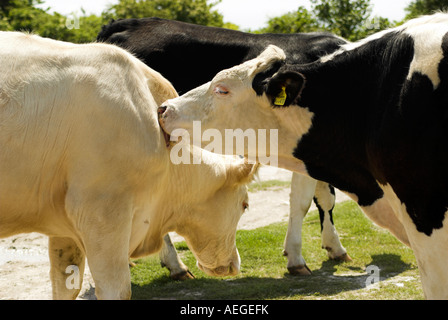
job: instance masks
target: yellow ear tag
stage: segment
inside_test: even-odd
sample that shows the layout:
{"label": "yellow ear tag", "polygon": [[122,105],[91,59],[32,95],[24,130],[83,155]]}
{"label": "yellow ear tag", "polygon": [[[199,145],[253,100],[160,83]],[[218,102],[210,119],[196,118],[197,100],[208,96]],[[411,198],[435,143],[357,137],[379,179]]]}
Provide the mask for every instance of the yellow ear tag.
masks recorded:
{"label": "yellow ear tag", "polygon": [[285,103],[287,97],[286,90],[285,92],[286,87],[284,86],[282,86],[282,90],[275,99],[274,104],[278,106],[283,106]]}

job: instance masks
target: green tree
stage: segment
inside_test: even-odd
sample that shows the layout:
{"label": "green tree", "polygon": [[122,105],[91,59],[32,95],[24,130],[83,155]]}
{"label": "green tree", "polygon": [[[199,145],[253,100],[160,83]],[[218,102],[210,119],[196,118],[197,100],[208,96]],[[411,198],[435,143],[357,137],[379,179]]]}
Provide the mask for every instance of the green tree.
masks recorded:
{"label": "green tree", "polygon": [[101,28],[106,22],[101,16],[91,15],[87,15],[82,9],[82,14],[79,16],[75,14],[66,17],[64,26],[68,31],[61,39],[67,41],[77,43],[87,43],[95,41],[96,38]]}
{"label": "green tree", "polygon": [[322,29],[339,35],[349,40],[356,40],[363,36],[362,32],[363,28],[371,13],[370,0],[310,0],[317,19]]}
{"label": "green tree", "polygon": [[357,40],[374,33],[392,26],[392,23],[388,19],[380,17],[371,17],[370,0],[310,0],[312,4],[311,12],[300,6],[297,11],[288,13],[280,17],[270,19],[266,28],[259,30],[259,32],[287,33],[320,31],[326,31],[334,33],[342,37],[352,41]]}
{"label": "green tree", "polygon": [[[94,15],[86,16],[84,11],[82,16],[71,15],[65,16],[56,12],[49,13],[50,8],[41,9],[44,2],[41,0],[0,0],[0,30],[7,31],[26,31],[35,33],[41,36],[66,41],[74,42],[78,43],[94,41],[103,23],[102,18]],[[70,25],[68,20],[73,19],[77,19]]]}
{"label": "green tree", "polygon": [[268,26],[256,32],[258,33],[289,33],[306,32],[310,32],[315,31],[319,29],[318,23],[315,17],[304,7],[300,6],[295,12],[290,12],[278,17],[274,17],[268,21]]}
{"label": "green tree", "polygon": [[405,9],[407,13],[405,20],[411,19],[417,17],[421,15],[425,15],[434,13],[436,11],[444,10],[445,12],[448,8],[448,0],[415,0],[409,4]]}
{"label": "green tree", "polygon": [[11,31],[14,30],[34,31],[37,27],[47,15],[46,11],[35,7],[37,5],[42,4],[42,0],[2,0],[0,3],[0,26],[1,30]]}
{"label": "green tree", "polygon": [[119,0],[119,3],[111,6],[103,12],[103,18],[106,20],[124,18],[131,18],[156,17],[181,21],[202,25],[216,26],[220,27],[224,27],[223,16],[212,8],[222,0],[209,3],[205,0]]}
{"label": "green tree", "polygon": [[73,14],[66,16],[56,12],[50,14],[50,8],[43,9],[45,0],[0,0],[0,30],[16,30],[33,32],[42,36],[70,42],[81,43],[94,41],[102,25],[106,23],[112,18],[136,18],[156,16],[163,18],[178,20],[198,24],[239,29],[236,25],[229,23],[224,24],[222,15],[212,8],[222,0],[218,0],[210,3],[205,0],[120,0],[118,4],[109,6],[100,17],[93,15],[88,15],[82,10],[81,15]]}
{"label": "green tree", "polygon": [[359,28],[356,34],[352,39],[352,40],[357,39],[361,39],[365,37],[380,31],[383,30],[393,27],[396,24],[391,22],[386,18],[376,16],[372,18],[368,18]]}

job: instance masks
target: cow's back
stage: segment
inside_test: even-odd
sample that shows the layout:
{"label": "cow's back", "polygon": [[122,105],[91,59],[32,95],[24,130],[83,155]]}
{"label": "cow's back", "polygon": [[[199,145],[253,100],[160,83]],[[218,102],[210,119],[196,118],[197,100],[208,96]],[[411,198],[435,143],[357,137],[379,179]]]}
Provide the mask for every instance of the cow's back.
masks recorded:
{"label": "cow's back", "polygon": [[142,19],[126,19],[114,21],[103,27],[97,38],[98,41],[112,43],[130,51],[150,67],[162,73],[164,77],[170,80],[179,93],[184,93],[212,79],[217,72],[229,68],[256,57],[270,44],[274,44],[282,48],[286,53],[288,63],[306,63],[314,61],[321,56],[333,52],[347,41],[328,33],[265,34],[255,34],[222,28],[197,25],[177,21],[154,18],[144,18]]}

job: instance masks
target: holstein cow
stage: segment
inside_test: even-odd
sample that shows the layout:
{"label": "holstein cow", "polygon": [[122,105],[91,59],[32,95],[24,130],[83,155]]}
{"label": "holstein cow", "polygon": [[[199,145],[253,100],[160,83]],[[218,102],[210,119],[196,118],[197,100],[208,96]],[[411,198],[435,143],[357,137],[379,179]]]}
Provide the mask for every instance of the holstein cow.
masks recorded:
{"label": "holstein cow", "polygon": [[0,226],[0,238],[19,233],[38,232],[48,235],[53,297],[58,299],[75,298],[79,292],[79,284],[66,285],[68,266],[76,266],[82,278],[86,256],[95,284],[97,297],[103,299],[129,298],[131,293],[128,259],[156,252],[160,249],[165,233],[175,231],[184,237],[198,261],[199,268],[208,274],[216,276],[233,275],[239,271],[240,260],[235,243],[236,224],[247,206],[248,197],[246,184],[252,177],[256,166],[200,150],[191,153],[202,156],[201,165],[173,165],[157,120],[157,107],[163,100],[178,95],[167,80],[127,52],[115,46],[104,44],[76,45],[16,32],[0,32],[0,61],[2,69],[0,77]]}
{"label": "holstein cow", "polygon": [[[221,28],[202,26],[177,21],[154,18],[144,18],[142,19],[127,19],[114,21],[103,27],[97,38],[98,41],[112,43],[129,50],[144,62],[168,79],[180,93],[186,92],[208,81],[218,72],[254,58],[262,52],[270,44],[274,44],[285,50],[288,63],[309,63],[340,48],[346,41],[331,34],[325,33],[267,34],[253,34]],[[335,196],[333,187],[325,183],[297,173],[293,173],[290,198],[290,218],[284,246],[288,261],[287,266],[290,273],[303,275],[311,274],[301,253],[301,234],[302,222],[313,200],[313,196],[320,213],[322,237],[322,245],[327,251],[329,258],[340,260],[351,260],[341,243],[333,222],[332,212],[335,202]],[[163,263],[181,275],[189,276],[184,266],[176,267],[175,254],[171,254],[173,263]]]}
{"label": "holstein cow", "polygon": [[190,128],[192,116],[199,108],[203,114],[202,128],[279,128],[279,166],[307,174],[316,179],[327,181],[336,187],[349,193],[375,223],[390,230],[395,236],[413,249],[418,263],[425,296],[430,299],[448,298],[448,274],[446,270],[448,263],[448,229],[446,215],[448,204],[448,145],[448,87],[448,14],[439,13],[412,20],[396,28],[377,33],[361,41],[343,46],[340,50],[313,63],[290,65],[285,63],[285,53],[272,45],[256,59],[217,74],[212,81],[176,99],[169,100],[159,112],[166,110],[161,121],[168,133],[177,127]]}

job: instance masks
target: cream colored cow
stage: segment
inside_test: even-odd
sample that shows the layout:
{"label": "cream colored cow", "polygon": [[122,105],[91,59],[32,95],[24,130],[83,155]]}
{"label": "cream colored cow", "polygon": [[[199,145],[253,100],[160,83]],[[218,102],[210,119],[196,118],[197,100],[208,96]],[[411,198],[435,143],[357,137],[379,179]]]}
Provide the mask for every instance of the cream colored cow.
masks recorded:
{"label": "cream colored cow", "polygon": [[123,50],[110,45],[100,44],[75,45],[15,32],[0,32],[0,39],[0,182],[0,238],[20,233],[39,232],[48,235],[53,297],[59,299],[75,298],[79,292],[76,285],[68,280],[67,270],[77,270],[82,278],[86,257],[93,276],[97,297],[101,299],[126,299],[131,297],[130,277],[128,259],[154,253],[160,249],[165,233],[174,231],[183,236],[197,258],[199,267],[208,274],[216,276],[233,275],[239,271],[240,261],[235,241],[237,223],[247,204],[248,198],[246,184],[254,174],[255,166],[200,150],[190,149],[191,154],[200,154],[203,162],[193,165],[171,163],[169,153],[157,122],[157,105],[168,98],[177,96],[172,86],[160,75]]}

